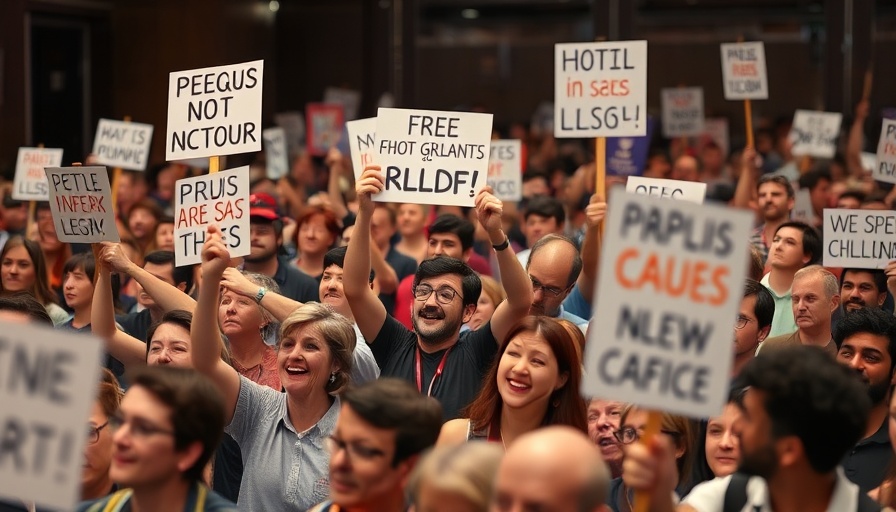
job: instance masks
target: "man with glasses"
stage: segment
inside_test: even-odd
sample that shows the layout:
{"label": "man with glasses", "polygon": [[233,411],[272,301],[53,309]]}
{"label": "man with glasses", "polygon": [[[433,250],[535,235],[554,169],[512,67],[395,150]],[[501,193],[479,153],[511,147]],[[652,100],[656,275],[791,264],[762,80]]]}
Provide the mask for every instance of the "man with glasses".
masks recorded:
{"label": "man with glasses", "polygon": [[312,508],[311,512],[325,512],[343,510],[389,512],[402,512],[406,509],[403,487],[423,451],[434,445],[441,428],[442,413],[440,405],[435,399],[420,394],[408,383],[398,379],[384,378],[342,392],[340,413],[333,432],[328,441],[330,453],[329,479],[330,483],[330,500]]}
{"label": "man with glasses", "polygon": [[220,440],[224,424],[224,406],[222,396],[206,378],[191,370],[163,367],[147,367],[130,374],[131,386],[121,402],[119,411],[109,419],[109,427],[113,429],[113,453],[110,476],[122,489],[100,500],[82,504],[78,511],[97,512],[111,510],[222,511],[237,511],[236,506],[210,490],[202,483],[205,467]]}
{"label": "man with glasses", "polygon": [[479,277],[466,263],[448,256],[424,260],[417,269],[412,287],[414,299],[411,308],[412,331],[390,316],[373,291],[366,285],[370,270],[370,223],[374,205],[371,196],[384,190],[384,179],[379,167],[369,166],[356,183],[359,207],[355,230],[346,252],[343,282],[344,292],[362,334],[369,344],[381,369],[381,375],[402,378],[414,384],[419,392],[435,397],[442,403],[445,421],[459,417],[461,410],[475,398],[487,369],[494,359],[498,345],[513,325],[525,316],[531,302],[531,285],[524,270],[516,259],[502,227],[503,204],[485,188],[475,198],[478,219],[485,229],[495,249],[501,275],[508,298],[497,307],[490,322],[477,330],[460,333],[461,325],[468,321],[475,310],[481,289]]}
{"label": "man with glasses", "polygon": [[790,214],[795,204],[795,194],[791,184],[786,177],[778,175],[764,175],[758,180],[757,189],[757,204],[760,215],[764,222],[753,231],[750,241],[758,250],[762,257],[763,264],[765,264],[769,254],[769,250],[776,232],[781,225],[790,219]]}
{"label": "man with glasses", "polygon": [[745,284],[743,296],[734,327],[734,359],[731,372],[732,379],[736,378],[744,367],[754,358],[759,344],[765,340],[768,335],[775,312],[775,304],[773,296],[760,282],[747,278]]}
{"label": "man with glasses", "polygon": [[562,235],[550,234],[540,239],[532,248],[526,269],[530,278],[533,294],[533,300],[529,309],[529,315],[546,316],[568,320],[578,326],[584,332],[587,327],[587,320],[564,310],[563,303],[575,284],[583,266],[583,262],[578,250],[572,240]]}

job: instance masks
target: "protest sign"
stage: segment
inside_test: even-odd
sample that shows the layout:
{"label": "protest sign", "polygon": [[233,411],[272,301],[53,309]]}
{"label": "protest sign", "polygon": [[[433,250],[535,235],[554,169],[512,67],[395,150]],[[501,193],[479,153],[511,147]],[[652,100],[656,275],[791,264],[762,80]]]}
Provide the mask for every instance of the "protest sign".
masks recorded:
{"label": "protest sign", "polygon": [[377,151],[375,147],[377,118],[367,118],[348,122],[346,126],[355,179],[359,179],[361,174],[366,166],[373,164]]}
{"label": "protest sign", "polygon": [[153,126],[148,124],[121,121],[106,119],[100,119],[98,124],[93,147],[93,152],[97,164],[117,168],[141,171],[145,170],[148,162]]}
{"label": "protest sign", "polygon": [[606,142],[606,171],[607,175],[629,176],[642,174],[647,165],[648,153],[655,123],[653,116],[647,116],[648,129],[646,136],[630,137],[607,137]]}
{"label": "protest sign", "polygon": [[495,196],[502,201],[520,201],[522,197],[521,191],[522,183],[522,162],[521,157],[522,145],[520,140],[515,139],[511,140],[495,140],[491,141],[488,171],[487,184],[492,187]]}
{"label": "protest sign", "polygon": [[555,44],[555,87],[554,136],[560,138],[644,136],[647,129],[647,41],[621,41],[617,42]]}
{"label": "protest sign", "polygon": [[324,156],[330,148],[337,144],[342,134],[344,122],[343,115],[343,107],[338,104],[309,103],[306,107],[307,131],[307,149],[314,156]]}
{"label": "protest sign", "polygon": [[83,167],[45,168],[50,188],[50,206],[57,237],[62,243],[95,243],[104,241],[119,242],[119,238],[112,203],[112,196],[106,168],[101,166]]}
{"label": "protest sign", "polygon": [[62,162],[63,149],[36,148],[20,147],[18,153],[12,195],[13,199],[24,201],[45,201],[49,199],[49,187],[44,169],[48,167],[59,167]]}
{"label": "protest sign", "polygon": [[662,115],[663,137],[670,138],[699,135],[704,129],[704,110],[703,89],[699,87],[690,87],[688,88],[665,88],[661,90],[662,104]]}
{"label": "protest sign", "polygon": [[261,151],[261,121],[263,60],[239,64],[174,72],[169,74],[168,119],[166,146],[166,160],[207,157]]}
{"label": "protest sign", "polygon": [[249,176],[249,165],[212,174],[177,180],[175,191],[175,227],[174,231],[176,266],[201,263],[201,247],[205,240],[207,227],[213,223],[220,228],[231,257],[247,256],[250,251]]}
{"label": "protest sign", "polygon": [[840,113],[797,110],[794,117],[789,137],[792,144],[791,152],[795,155],[806,155],[824,158],[832,158],[836,151],[842,117]]}
{"label": "protest sign", "polygon": [[748,237],[752,223],[752,213],[717,206],[665,200],[633,194],[617,194],[609,204],[597,285],[593,322],[602,328],[591,330],[586,349],[583,395],[608,398],[635,404],[641,407],[697,417],[710,417],[718,414],[726,401],[732,360],[731,330],[741,301],[748,254]]}
{"label": "protest sign", "polygon": [[764,47],[763,42],[747,42],[743,43],[721,43],[721,52],[724,92],[725,100],[768,99],[768,89]]}
{"label": "protest sign", "polygon": [[101,341],[90,336],[24,324],[4,323],[0,329],[0,411],[0,497],[14,501],[34,501],[37,505],[55,510],[72,510],[80,500],[83,463],[89,412],[94,401],[103,351]]}
{"label": "protest sign", "polygon": [[486,184],[493,118],[492,114],[381,108],[378,112],[376,132],[377,154],[374,161],[382,167],[385,180],[385,191],[373,197],[376,202],[409,202],[421,204],[473,206],[476,193]]}
{"label": "protest sign", "polygon": [[262,133],[266,155],[266,173],[267,177],[273,180],[277,180],[289,173],[289,161],[287,152],[286,135],[284,129],[278,127],[265,129]]}
{"label": "protest sign", "polygon": [[327,87],[324,92],[323,103],[338,104],[343,106],[344,120],[349,121],[357,119],[358,112],[361,101],[361,93],[355,90],[335,87]]}
{"label": "protest sign", "polygon": [[630,176],[627,181],[626,186],[626,192],[643,195],[687,201],[699,204],[704,202],[707,187],[706,183],[684,181],[678,180],[651,178],[636,176]]}
{"label": "protest sign", "polygon": [[896,183],[896,121],[885,119],[884,118],[877,150],[877,162],[872,173],[875,180],[892,183]]}
{"label": "protest sign", "polygon": [[275,124],[284,129],[286,136],[287,149],[290,155],[296,154],[301,149],[305,147],[306,132],[306,121],[303,113],[296,111],[290,111],[274,114],[274,120]]}
{"label": "protest sign", "polygon": [[824,267],[884,268],[889,261],[896,259],[896,210],[824,209],[823,234],[823,263]]}
{"label": "protest sign", "polygon": [[809,189],[800,189],[795,191],[795,198],[794,207],[791,213],[791,220],[801,221],[810,225],[815,225],[817,219],[811,201],[811,193]]}

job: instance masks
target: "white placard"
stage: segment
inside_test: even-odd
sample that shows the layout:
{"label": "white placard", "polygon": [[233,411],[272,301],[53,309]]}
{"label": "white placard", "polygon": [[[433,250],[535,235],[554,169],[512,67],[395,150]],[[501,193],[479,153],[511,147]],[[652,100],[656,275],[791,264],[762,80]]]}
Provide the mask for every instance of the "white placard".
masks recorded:
{"label": "white placard", "polygon": [[473,206],[476,193],[486,184],[493,114],[381,108],[378,112],[376,132],[377,155],[375,160],[382,168],[385,180],[385,190],[373,198],[380,202],[408,202],[421,204]]}
{"label": "white placard", "polygon": [[768,88],[764,46],[763,42],[747,42],[743,43],[721,43],[721,54],[723,77],[724,95],[727,100],[768,99]]}
{"label": "white placard", "polygon": [[857,268],[884,268],[889,261],[896,259],[896,210],[824,209],[823,234],[823,266],[828,267]]}
{"label": "white placard", "polygon": [[626,192],[630,193],[670,199],[681,200],[701,204],[704,202],[707,187],[706,183],[644,177],[640,176],[629,176],[626,185]]}
{"label": "white placard", "polygon": [[266,173],[267,177],[273,180],[278,180],[289,173],[289,163],[285,131],[283,128],[276,127],[265,129],[262,133],[266,155]]}
{"label": "white placard", "polygon": [[324,92],[324,96],[323,103],[335,103],[343,105],[344,121],[356,120],[361,101],[361,93],[357,90],[332,87],[327,87]]}
{"label": "white placard", "polygon": [[263,60],[239,64],[174,72],[169,74],[168,111],[168,121],[166,141],[166,160],[207,157],[261,151],[261,125]]}
{"label": "white placard", "polygon": [[0,327],[0,421],[0,437],[3,441],[0,451],[0,497],[14,501],[35,501],[39,506],[60,510],[73,510],[81,495],[81,481],[89,413],[96,395],[102,350],[102,343],[92,336],[22,324],[3,323]]}
{"label": "white placard", "polygon": [[286,135],[287,149],[291,155],[299,152],[305,145],[305,141],[306,121],[303,113],[298,111],[289,111],[275,114],[274,119],[275,124],[285,130]]}
{"label": "white placard", "polygon": [[112,196],[106,167],[98,166],[81,167],[46,168],[46,174],[50,188],[50,206],[57,237],[62,243],[96,243],[105,241],[118,242],[119,239],[112,202]]}
{"label": "white placard", "polygon": [[521,156],[522,146],[521,141],[517,139],[510,139],[506,140],[495,140],[491,141],[487,183],[492,187],[495,196],[502,201],[520,201],[522,197],[521,193],[522,181],[522,160]]}
{"label": "white placard", "polygon": [[608,137],[643,136],[647,131],[647,41],[621,41],[613,42],[555,44],[555,87],[554,136],[560,138]]}
{"label": "white placard", "polygon": [[128,122],[106,119],[99,119],[93,146],[93,154],[97,163],[109,167],[141,171],[146,170],[150,150],[153,126],[149,124]]}
{"label": "white placard", "polygon": [[49,199],[49,187],[44,169],[48,167],[59,167],[62,163],[63,149],[21,147],[18,151],[16,168],[12,193],[13,199],[24,201],[45,201]]}
{"label": "white placard", "polygon": [[665,88],[661,90],[662,104],[662,116],[663,136],[669,138],[700,135],[704,129],[704,106],[703,89],[699,87],[690,87],[686,88]]}
{"label": "white placard", "polygon": [[794,207],[791,213],[791,220],[801,221],[810,225],[814,226],[817,220],[811,200],[811,193],[809,189],[800,189],[795,191],[795,198]]}
{"label": "white placard", "polygon": [[598,279],[593,322],[600,329],[591,329],[586,349],[583,395],[615,399],[650,409],[697,417],[713,417],[722,410],[727,398],[732,360],[732,326],[741,301],[748,253],[748,238],[752,223],[752,213],[713,205],[698,205],[683,201],[669,201],[633,194],[618,194],[610,201]]}
{"label": "white placard", "polygon": [[892,183],[896,183],[896,121],[884,118],[877,150],[877,161],[872,173],[875,180]]}
{"label": "white placard", "polygon": [[367,118],[348,122],[346,124],[353,167],[353,173],[357,182],[366,165],[372,165],[377,155],[377,151],[375,143],[376,135],[377,118]]}
{"label": "white placard", "polygon": [[831,158],[835,155],[842,117],[842,113],[825,112],[802,110],[796,110],[789,136],[792,145],[791,152],[795,155],[806,155],[824,158]]}
{"label": "white placard", "polygon": [[249,165],[212,174],[177,180],[175,191],[175,227],[174,234],[176,266],[201,263],[201,247],[205,240],[207,226],[214,224],[220,228],[231,257],[238,257],[248,255],[251,248],[249,202]]}

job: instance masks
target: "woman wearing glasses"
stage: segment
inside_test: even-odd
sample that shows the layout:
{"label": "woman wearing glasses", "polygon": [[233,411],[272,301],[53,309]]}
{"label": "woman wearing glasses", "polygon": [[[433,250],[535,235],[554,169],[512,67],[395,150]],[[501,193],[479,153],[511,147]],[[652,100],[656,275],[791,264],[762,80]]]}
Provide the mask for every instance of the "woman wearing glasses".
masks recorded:
{"label": "woman wearing glasses", "polygon": [[277,366],[284,393],[256,384],[240,374],[220,358],[221,335],[218,329],[207,327],[215,325],[220,285],[224,271],[230,263],[230,257],[219,228],[210,226],[202,252],[202,280],[191,333],[193,365],[213,381],[225,397],[227,432],[237,441],[242,453],[244,468],[238,504],[240,510],[253,511],[281,510],[288,511],[304,511],[327,498],[329,491],[329,454],[325,442],[333,430],[340,405],[335,396],[349,383],[353,352],[356,340],[352,323],[326,306],[316,303],[308,303],[298,308],[282,323],[277,344]]}
{"label": "woman wearing glasses", "polygon": [[587,433],[586,404],[579,394],[582,375],[581,357],[577,345],[581,342],[573,336],[583,337],[579,329],[567,329],[560,320],[542,316],[527,316],[510,330],[501,347],[500,356],[490,368],[484,380],[484,385],[478,396],[466,409],[464,418],[449,421],[443,426],[437,445],[455,445],[472,440],[485,440],[501,444],[505,449],[519,436],[545,425],[568,425]]}
{"label": "woman wearing glasses", "polygon": [[[694,444],[690,420],[684,417],[667,413],[661,413],[662,417],[660,432],[670,437],[676,448],[675,453],[678,485],[677,492],[681,495],[685,494],[690,488],[689,483],[694,454]],[[620,423],[621,427],[614,435],[621,444],[627,445],[637,442],[644,433],[648,420],[649,412],[628,404],[622,411]],[[611,481],[608,501],[608,505],[613,512],[629,512],[633,511],[634,492],[625,485],[622,478],[617,478]]]}
{"label": "woman wearing glasses", "polygon": [[115,377],[108,369],[102,369],[102,376],[97,395],[91,410],[87,432],[87,443],[85,447],[84,462],[82,473],[82,483],[81,500],[94,500],[109,494],[118,489],[111,479],[109,473],[112,457],[112,434],[109,424],[110,418],[117,413],[121,399],[121,390]]}

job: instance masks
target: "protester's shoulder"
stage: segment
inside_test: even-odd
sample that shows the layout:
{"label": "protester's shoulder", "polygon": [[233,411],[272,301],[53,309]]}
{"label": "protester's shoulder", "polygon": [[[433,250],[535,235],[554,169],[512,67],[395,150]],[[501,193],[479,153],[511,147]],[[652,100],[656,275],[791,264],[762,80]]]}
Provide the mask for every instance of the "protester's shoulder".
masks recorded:
{"label": "protester's shoulder", "polygon": [[216,492],[210,490],[206,498],[205,504],[202,510],[206,512],[237,512],[238,510],[237,505],[228,500]]}

